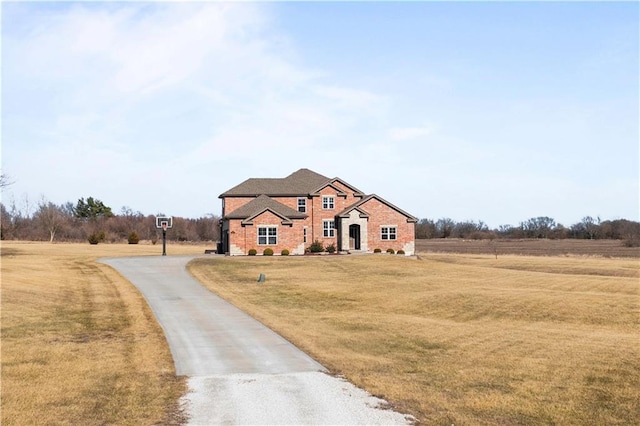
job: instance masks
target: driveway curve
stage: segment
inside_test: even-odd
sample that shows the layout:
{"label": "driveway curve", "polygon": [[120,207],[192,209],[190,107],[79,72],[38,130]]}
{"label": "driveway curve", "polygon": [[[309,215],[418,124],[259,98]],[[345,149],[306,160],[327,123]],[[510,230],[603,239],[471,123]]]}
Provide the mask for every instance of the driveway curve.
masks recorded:
{"label": "driveway curve", "polygon": [[407,424],[412,418],[383,408],[386,401],[375,398],[344,380],[327,375],[325,368],[278,334],[200,285],[186,270],[186,264],[195,256],[155,256],[151,257],[105,258],[99,261],[116,269],[142,293],[163,329],[173,357],[177,374],[188,376],[189,392],[181,399],[190,424],[198,425],[219,424]]}
{"label": "driveway curve", "polygon": [[111,258],[100,260],[115,268],[139,289],[148,302],[164,331],[172,353],[178,375],[197,376],[242,373],[256,373],[267,374],[324,371],[323,367],[279,335],[245,313],[217,296],[198,283],[186,270],[186,265],[194,256],[161,257]]}

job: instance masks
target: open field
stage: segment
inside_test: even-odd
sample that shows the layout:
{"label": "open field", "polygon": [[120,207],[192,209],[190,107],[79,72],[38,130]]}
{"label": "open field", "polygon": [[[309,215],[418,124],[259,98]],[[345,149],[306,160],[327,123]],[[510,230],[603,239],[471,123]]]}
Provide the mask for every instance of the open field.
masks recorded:
{"label": "open field", "polygon": [[[374,394],[389,400],[400,410],[413,414],[425,424],[635,424],[640,416],[640,353],[639,330],[640,264],[637,259],[618,259],[587,257],[538,257],[438,254],[423,254],[420,260],[383,254],[358,256],[203,258],[192,261],[189,270],[209,288],[270,326],[332,370]],[[267,276],[264,284],[255,283],[260,272]]]}
{"label": "open field", "polygon": [[[160,245],[63,244],[3,242],[1,248],[2,367],[1,412],[0,424],[5,425],[67,424],[97,425],[102,424],[175,424],[180,421],[180,414],[176,409],[176,402],[185,390],[184,380],[175,376],[173,361],[161,330],[144,300],[134,287],[109,267],[94,262],[95,258],[129,255],[159,255],[162,249]],[[171,254],[202,254],[204,247],[169,245],[167,251]]]}
{"label": "open field", "polygon": [[421,253],[433,252],[471,254],[487,254],[498,255],[513,254],[537,256],[561,256],[571,255],[613,257],[631,257],[640,258],[640,247],[625,247],[621,240],[589,240],[567,239],[558,240],[542,239],[521,239],[472,240],[452,239],[416,239],[416,252]]}

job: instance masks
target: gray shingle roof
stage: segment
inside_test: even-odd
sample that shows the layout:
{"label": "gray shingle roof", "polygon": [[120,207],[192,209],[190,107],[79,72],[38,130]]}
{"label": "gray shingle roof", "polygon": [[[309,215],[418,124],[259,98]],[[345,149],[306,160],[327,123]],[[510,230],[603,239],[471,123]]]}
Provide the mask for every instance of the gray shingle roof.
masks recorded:
{"label": "gray shingle roof", "polygon": [[277,196],[303,196],[309,194],[331,180],[326,177],[308,169],[303,168],[284,178],[251,178],[228,190],[219,196],[218,198],[240,196],[256,196],[260,195]]}
{"label": "gray shingle roof", "polygon": [[265,195],[261,195],[246,204],[231,212],[225,216],[225,219],[246,219],[250,220],[267,210],[271,211],[277,215],[282,217],[284,222],[289,220],[287,219],[303,219],[307,217],[307,215],[291,208]]}
{"label": "gray shingle roof", "polygon": [[366,196],[360,200],[344,209],[343,211],[339,212],[337,216],[342,217],[348,216],[348,215],[353,209],[357,209],[362,212],[363,210],[359,208],[361,206],[371,199],[374,198],[380,202],[395,210],[401,214],[407,217],[407,222],[411,223],[412,222],[414,223],[418,221],[418,219],[412,215],[404,211],[398,207],[391,203],[385,200],[381,197],[375,194],[371,194]]}

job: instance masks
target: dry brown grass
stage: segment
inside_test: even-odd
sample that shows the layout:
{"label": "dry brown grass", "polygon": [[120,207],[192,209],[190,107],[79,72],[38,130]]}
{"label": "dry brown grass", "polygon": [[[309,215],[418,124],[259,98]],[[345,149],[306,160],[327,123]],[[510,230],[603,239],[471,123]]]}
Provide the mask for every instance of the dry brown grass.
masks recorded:
{"label": "dry brown grass", "polygon": [[572,255],[610,257],[621,257],[640,258],[640,247],[626,247],[622,240],[590,240],[568,239],[555,240],[545,239],[506,239],[484,240],[472,240],[448,238],[444,239],[416,239],[416,252],[421,253],[438,253],[485,254],[504,255],[513,254],[539,256],[561,256]]}
{"label": "dry brown grass", "polygon": [[[422,260],[385,255],[367,256],[270,257],[198,259],[190,264],[190,271],[211,289],[269,325],[331,369],[374,394],[384,396],[401,410],[409,411],[425,424],[633,424],[640,418],[639,281],[640,265],[637,260],[589,258],[543,258],[512,256],[425,255]],[[266,284],[256,284],[259,273],[266,273]]]}
{"label": "dry brown grass", "polygon": [[[161,247],[148,245],[106,245],[2,242],[2,301],[2,406],[1,421],[2,425],[80,424],[84,425],[177,423],[181,420],[176,405],[177,399],[185,390],[184,380],[175,376],[174,365],[162,332],[143,298],[134,287],[109,267],[93,261],[100,257],[161,254]],[[202,253],[203,247],[171,245],[167,250],[171,253]]]}

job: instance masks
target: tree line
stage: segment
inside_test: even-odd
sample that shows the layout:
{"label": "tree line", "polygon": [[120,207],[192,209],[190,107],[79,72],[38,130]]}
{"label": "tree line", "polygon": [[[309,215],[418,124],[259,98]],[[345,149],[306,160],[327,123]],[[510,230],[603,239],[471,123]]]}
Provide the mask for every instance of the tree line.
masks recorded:
{"label": "tree line", "polygon": [[[58,205],[42,198],[34,204],[25,196],[19,207],[15,200],[7,206],[0,202],[0,238],[4,240],[61,241],[85,241],[91,236],[99,236],[100,241],[115,242],[127,241],[133,232],[140,240],[157,241],[161,236],[161,231],[156,228],[155,215],[146,215],[124,206],[118,214],[99,200],[92,197],[81,198],[74,204],[70,202]],[[566,227],[548,216],[530,218],[517,226],[503,225],[491,230],[483,221],[455,221],[449,218],[434,219],[422,218],[416,224],[416,238],[421,239],[443,238],[486,239],[506,238],[511,239],[541,238],[556,239],[623,239],[627,245],[640,246],[640,223],[624,219],[608,220],[586,216],[579,222]],[[219,240],[219,216],[211,214],[197,219],[174,217],[173,227],[167,234],[167,240],[202,242]]]}
{"label": "tree line", "polygon": [[441,238],[486,239],[504,238],[517,239],[534,238],[565,239],[569,238],[578,239],[616,239],[628,241],[634,244],[640,244],[640,222],[631,221],[626,219],[608,220],[603,221],[599,218],[593,218],[587,215],[579,222],[567,227],[557,222],[552,218],[544,216],[532,218],[522,222],[518,226],[502,225],[495,229],[491,229],[483,222],[467,221],[457,222],[449,218],[442,218],[437,220],[427,219],[420,219],[416,225],[416,238],[422,239]]}
{"label": "tree line", "polygon": [[[69,202],[59,205],[46,200],[43,196],[37,203],[31,203],[26,196],[20,206],[14,201],[7,206],[0,202],[0,238],[4,240],[58,241],[65,242],[87,241],[92,235],[103,242],[127,242],[133,233],[141,240],[147,240],[153,243],[162,238],[162,231],[156,228],[155,215],[145,215],[128,207],[123,207],[118,214],[113,213],[112,209],[99,200],[92,197],[80,198],[76,204]],[[167,232],[166,239],[172,241],[183,241],[202,242],[219,240],[219,217],[211,215],[197,219],[174,217],[172,229]],[[165,216],[161,212],[157,216]]]}

